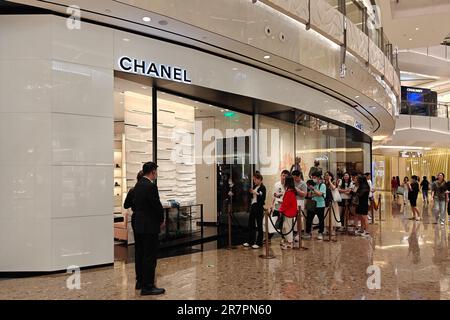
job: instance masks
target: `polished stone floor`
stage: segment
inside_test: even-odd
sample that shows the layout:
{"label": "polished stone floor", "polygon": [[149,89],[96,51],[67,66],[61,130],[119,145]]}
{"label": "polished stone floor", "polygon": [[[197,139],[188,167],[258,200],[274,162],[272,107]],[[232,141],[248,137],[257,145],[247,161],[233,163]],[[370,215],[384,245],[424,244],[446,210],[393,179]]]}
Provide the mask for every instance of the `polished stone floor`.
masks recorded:
{"label": "polished stone floor", "polygon": [[[134,289],[134,264],[118,261],[111,267],[81,271],[81,290],[70,290],[66,288],[66,281],[69,275],[65,274],[0,281],[0,299],[212,299],[368,299],[450,299],[450,263],[448,227],[434,224],[432,211],[420,201],[419,208],[425,218],[420,222],[409,221],[410,209],[401,205],[395,205],[388,194],[383,194],[382,221],[370,226],[371,238],[338,235],[337,242],[308,241],[303,244],[310,249],[306,251],[281,250],[276,240],[272,242],[271,249],[276,259],[264,260],[259,257],[263,250],[239,248],[232,250],[211,248],[202,252],[161,259],[157,268],[158,285],[166,288],[167,294],[157,297],[141,297]],[[373,285],[375,276],[366,271],[371,266],[380,272],[380,289]]]}

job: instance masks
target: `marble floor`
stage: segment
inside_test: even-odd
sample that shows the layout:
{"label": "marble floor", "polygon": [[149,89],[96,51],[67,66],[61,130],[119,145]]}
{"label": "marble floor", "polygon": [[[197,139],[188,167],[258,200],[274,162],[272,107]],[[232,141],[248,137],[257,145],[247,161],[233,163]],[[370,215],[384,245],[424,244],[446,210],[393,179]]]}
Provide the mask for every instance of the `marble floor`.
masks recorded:
{"label": "marble floor", "polygon": [[[338,235],[337,242],[307,241],[303,244],[310,249],[306,251],[283,251],[275,240],[270,247],[276,259],[266,260],[259,258],[262,250],[245,249],[241,247],[234,250],[218,249],[213,247],[202,252],[160,259],[157,271],[158,285],[167,289],[166,295],[155,297],[141,297],[134,289],[134,264],[116,260],[115,266],[81,271],[81,290],[68,290],[66,284],[69,274],[62,274],[0,281],[0,299],[183,299],[187,300],[196,299],[260,299],[370,299],[450,299],[450,262],[448,225],[442,227],[433,223],[433,212],[419,201],[419,206],[424,218],[420,223],[409,220],[410,208],[393,203],[389,194],[383,194],[382,221],[370,226],[371,238]],[[369,270],[380,271],[380,289],[376,285],[376,274]]]}

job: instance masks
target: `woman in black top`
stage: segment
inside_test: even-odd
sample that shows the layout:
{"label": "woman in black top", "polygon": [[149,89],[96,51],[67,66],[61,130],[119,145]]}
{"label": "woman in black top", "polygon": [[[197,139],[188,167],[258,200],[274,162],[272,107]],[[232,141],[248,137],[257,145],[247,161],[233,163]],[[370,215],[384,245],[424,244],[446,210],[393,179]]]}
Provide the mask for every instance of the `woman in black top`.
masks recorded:
{"label": "woman in black top", "polygon": [[427,203],[428,205],[428,197],[429,185],[429,181],[428,181],[426,176],[423,176],[423,179],[421,183],[420,184],[421,190],[422,188],[423,201]]}
{"label": "woman in black top", "polygon": [[[128,191],[124,204],[124,208],[126,209],[130,209],[130,207],[132,211],[131,220],[131,224],[133,232],[134,235],[135,233],[135,216],[134,211],[135,213],[136,209],[134,201],[134,188],[132,188]],[[140,265],[139,263],[135,263],[136,285],[136,289],[140,289],[142,284],[142,279],[139,278],[141,274]],[[137,175],[137,180],[138,182],[142,179],[144,175],[142,169]],[[138,241],[135,241],[135,252],[138,252],[140,250]]]}
{"label": "woman in black top", "polygon": [[[253,180],[254,184],[253,189],[248,190],[251,194],[251,204],[249,218],[248,222],[249,234],[249,241],[243,244],[244,247],[252,247],[253,249],[257,249],[262,246],[263,242],[263,227],[264,207],[266,196],[266,189],[262,182],[264,177],[257,171],[253,176]],[[258,234],[256,237],[256,232]]]}
{"label": "woman in black top", "polygon": [[358,204],[356,207],[356,213],[358,218],[361,222],[361,230],[356,232],[356,234],[364,237],[368,237],[369,233],[367,232],[368,226],[368,220],[369,200],[370,188],[367,181],[366,177],[363,175],[359,175],[357,179],[357,186],[356,195],[358,198]]}
{"label": "woman in black top", "polygon": [[417,180],[418,178],[416,175],[412,176],[412,181],[409,185],[408,183],[409,188],[409,192],[408,195],[410,203],[412,208],[413,214],[412,220],[420,221],[420,213],[418,209],[417,208],[417,200],[419,192],[419,185]]}

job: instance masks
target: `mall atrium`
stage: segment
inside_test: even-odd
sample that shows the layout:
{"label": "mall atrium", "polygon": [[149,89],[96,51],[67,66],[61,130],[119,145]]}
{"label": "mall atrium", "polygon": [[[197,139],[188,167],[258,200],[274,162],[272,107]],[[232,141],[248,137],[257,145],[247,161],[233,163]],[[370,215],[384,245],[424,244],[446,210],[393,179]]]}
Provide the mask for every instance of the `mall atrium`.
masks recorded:
{"label": "mall atrium", "polygon": [[340,300],[450,300],[449,206],[450,166],[450,0],[53,0],[0,0],[0,189],[1,217],[0,248],[0,300],[250,300],[255,301]]}

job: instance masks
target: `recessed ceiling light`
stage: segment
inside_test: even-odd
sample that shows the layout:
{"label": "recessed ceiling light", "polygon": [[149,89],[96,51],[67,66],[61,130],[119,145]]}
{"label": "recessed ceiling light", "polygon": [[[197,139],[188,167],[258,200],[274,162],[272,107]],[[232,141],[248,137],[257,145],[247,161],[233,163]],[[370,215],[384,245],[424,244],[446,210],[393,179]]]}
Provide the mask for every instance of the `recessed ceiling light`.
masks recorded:
{"label": "recessed ceiling light", "polygon": [[233,68],[232,69],[232,70],[237,71],[239,69],[235,67]]}
{"label": "recessed ceiling light", "polygon": [[415,27],[417,28],[414,30],[419,31],[419,27]]}
{"label": "recessed ceiling light", "polygon": [[265,54],[264,59],[270,59],[270,55],[266,55]]}
{"label": "recessed ceiling light", "polygon": [[222,109],[221,112],[223,113],[225,110]]}
{"label": "recessed ceiling light", "polygon": [[358,95],[356,96],[354,97],[356,98],[360,98],[360,96]]}
{"label": "recessed ceiling light", "polygon": [[150,22],[151,20],[151,18],[149,17],[144,17],[141,19],[145,22]]}
{"label": "recessed ceiling light", "polygon": [[128,42],[131,40],[127,38],[123,38],[123,41]]}
{"label": "recessed ceiling light", "polygon": [[378,107],[374,106],[369,107],[372,109],[376,109]]}
{"label": "recessed ceiling light", "polygon": [[147,89],[147,87],[145,86],[140,87],[143,89]]}
{"label": "recessed ceiling light", "polygon": [[410,38],[409,37],[409,41],[412,41],[414,39]]}

